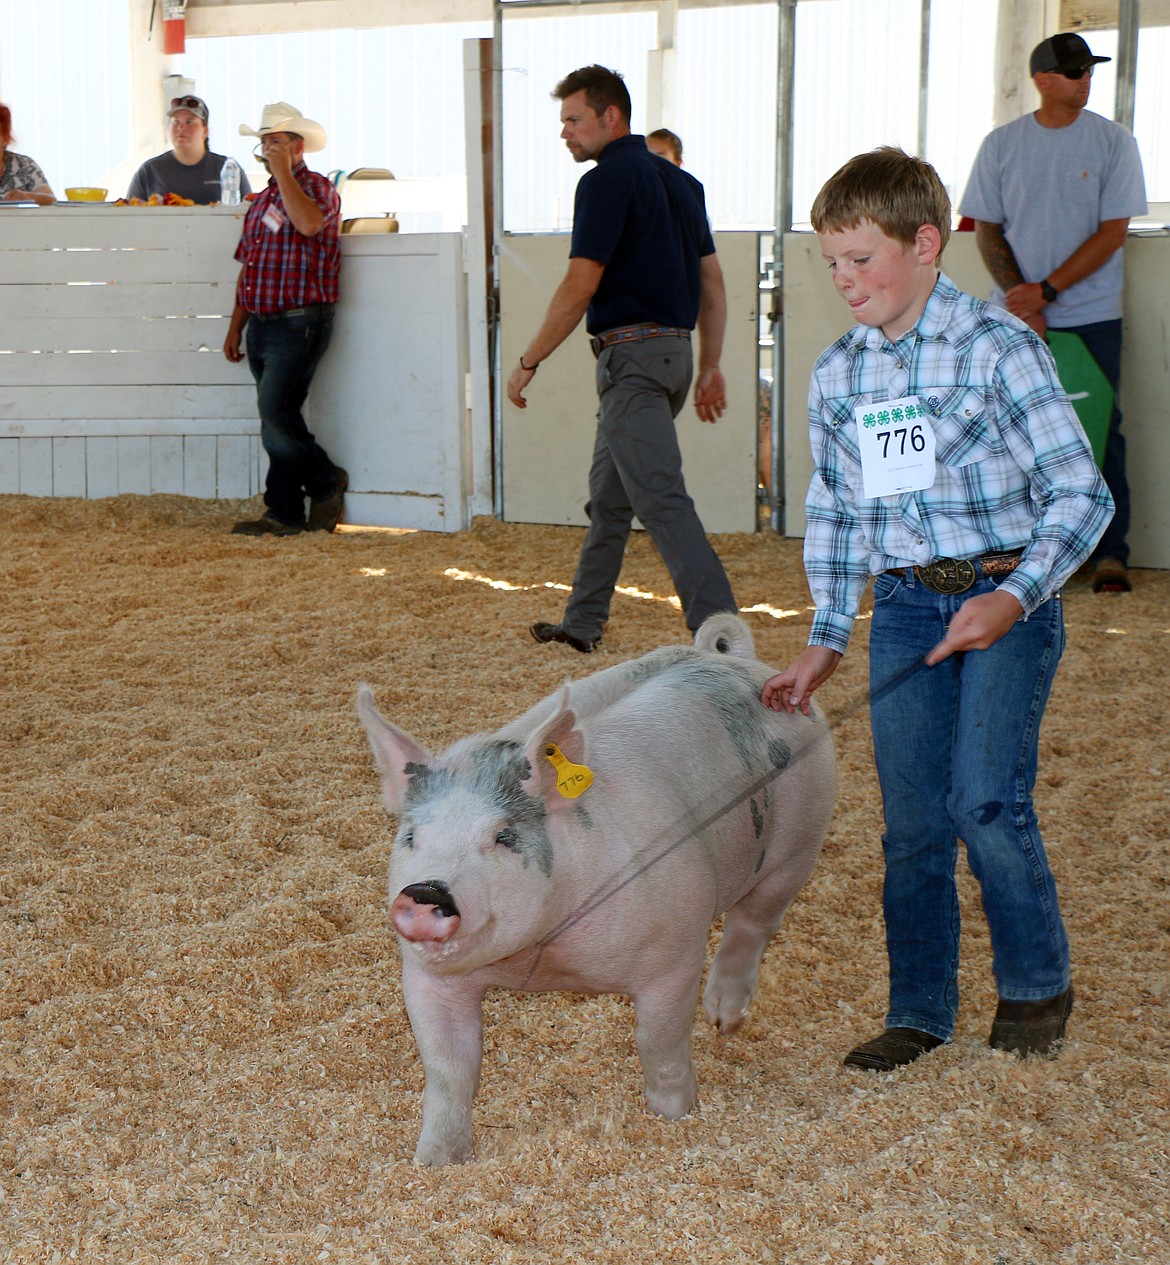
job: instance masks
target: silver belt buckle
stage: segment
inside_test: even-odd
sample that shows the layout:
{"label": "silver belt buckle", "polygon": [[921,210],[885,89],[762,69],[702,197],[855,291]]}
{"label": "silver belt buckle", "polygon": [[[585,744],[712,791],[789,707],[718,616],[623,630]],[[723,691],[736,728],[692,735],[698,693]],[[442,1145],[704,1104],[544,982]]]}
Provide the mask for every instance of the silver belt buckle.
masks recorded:
{"label": "silver belt buckle", "polygon": [[915,571],[921,581],[933,591],[942,595],[952,595],[964,592],[972,587],[976,580],[976,571],[972,562],[965,559],[943,558],[924,566],[916,566]]}

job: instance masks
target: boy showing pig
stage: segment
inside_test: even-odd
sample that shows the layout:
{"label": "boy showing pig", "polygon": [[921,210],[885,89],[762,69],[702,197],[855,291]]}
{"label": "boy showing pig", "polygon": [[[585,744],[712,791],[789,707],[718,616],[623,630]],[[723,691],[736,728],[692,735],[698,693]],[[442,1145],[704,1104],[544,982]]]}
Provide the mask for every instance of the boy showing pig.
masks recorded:
{"label": "boy showing pig", "polygon": [[952,1038],[957,1014],[960,931],[955,871],[960,837],[980,887],[990,931],[999,1001],[989,1044],[1022,1055],[1049,1055],[1062,1038],[1073,1003],[1067,939],[1033,805],[1039,727],[1065,639],[1060,588],[1089,555],[1111,516],[1112,502],[1044,344],[1023,322],[958,290],[938,267],[952,225],[949,197],[931,165],[887,146],[851,159],[821,189],[810,215],[831,277],[858,324],[820,356],[813,371],[809,407],[814,472],[807,498],[806,570],[816,610],[807,647],[789,667],[766,682],[761,699],[774,710],[808,712],[813,692],[830,677],[845,651],[863,588],[875,576],[870,649],[871,726],[885,819],[883,898],[890,980],[885,1031],[849,1052],[845,1064],[881,1072],[909,1063]]}

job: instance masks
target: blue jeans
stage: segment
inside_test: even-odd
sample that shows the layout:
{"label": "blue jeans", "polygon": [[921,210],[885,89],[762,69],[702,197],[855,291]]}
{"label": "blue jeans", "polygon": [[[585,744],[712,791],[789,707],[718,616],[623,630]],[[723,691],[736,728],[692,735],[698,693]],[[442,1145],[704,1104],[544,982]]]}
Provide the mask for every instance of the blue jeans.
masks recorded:
{"label": "blue jeans", "polygon": [[724,568],[709,542],[684,482],[675,419],[685,404],[692,375],[691,343],[683,337],[660,337],[615,345],[603,351],[597,361],[596,380],[599,397],[598,427],[589,479],[589,525],[562,624],[565,630],[586,641],[599,638],[607,621],[634,515],[641,520],[669,571],[689,629],[694,632],[709,615],[737,608]]}
{"label": "blue jeans", "polygon": [[1115,512],[1093,551],[1093,558],[1112,557],[1126,564],[1129,554],[1127,538],[1130,522],[1130,498],[1126,470],[1126,453],[1125,440],[1121,431],[1122,417],[1117,401],[1120,378],[1122,340],[1122,321],[1118,319],[1067,328],[1060,331],[1079,335],[1113,389],[1114,401],[1101,469],[1102,475],[1114,500]]}
{"label": "blue jeans", "polygon": [[328,346],[332,334],[333,314],[308,312],[302,315],[273,314],[263,319],[252,316],[246,326],[246,349],[249,366],[256,383],[262,442],[269,460],[264,501],[271,515],[286,524],[305,521],[304,497],[318,499],[329,495],[336,483],[336,468],[306,426],[302,410],[315,370]]}
{"label": "blue jeans", "polygon": [[959,838],[966,844],[968,864],[979,883],[990,934],[999,997],[1017,1001],[1044,1000],[1062,993],[1069,983],[1069,950],[1055,889],[1032,803],[1040,724],[1065,639],[1061,598],[1056,595],[987,650],[962,652],[930,668],[921,664],[965,599],[994,590],[996,581],[981,577],[966,594],[937,595],[912,575],[904,578],[884,574],[876,578],[870,648],[871,725],[885,817],[883,898],[890,972],[888,1027],[911,1027],[948,1041],[953,1032],[958,1008],[960,917],[955,875]]}

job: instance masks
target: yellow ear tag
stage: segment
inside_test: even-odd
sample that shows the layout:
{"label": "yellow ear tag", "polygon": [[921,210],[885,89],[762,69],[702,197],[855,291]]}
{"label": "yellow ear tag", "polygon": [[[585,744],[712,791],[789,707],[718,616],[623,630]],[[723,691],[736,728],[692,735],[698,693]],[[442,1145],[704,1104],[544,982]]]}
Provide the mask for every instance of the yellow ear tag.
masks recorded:
{"label": "yellow ear tag", "polygon": [[555,768],[557,776],[557,789],[562,796],[568,798],[576,798],[592,785],[594,778],[593,772],[587,766],[576,764],[568,760],[556,745],[549,743],[544,750],[544,755]]}

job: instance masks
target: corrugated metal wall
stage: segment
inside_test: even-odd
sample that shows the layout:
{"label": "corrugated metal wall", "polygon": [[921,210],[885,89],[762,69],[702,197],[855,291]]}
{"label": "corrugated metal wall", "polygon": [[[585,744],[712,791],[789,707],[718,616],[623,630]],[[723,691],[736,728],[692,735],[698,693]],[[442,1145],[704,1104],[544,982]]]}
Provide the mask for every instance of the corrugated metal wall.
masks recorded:
{"label": "corrugated metal wall", "polygon": [[[327,126],[331,144],[313,163],[322,170],[384,165],[400,177],[458,176],[464,172],[462,41],[492,34],[488,23],[188,41],[188,53],[174,60],[212,107],[212,146],[250,162],[251,146],[235,132],[239,122],[256,123],[265,100],[287,99]],[[19,149],[36,157],[58,194],[68,185],[96,183],[131,155],[127,0],[0,0],[0,97],[12,107]],[[920,0],[821,0],[798,5],[794,217],[802,220],[819,184],[849,155],[881,142],[915,146]],[[678,81],[676,118],[665,122],[684,138],[687,165],[705,184],[715,226],[768,226],[773,206],[777,10],[769,3],[680,12],[676,50]],[[635,130],[645,130],[647,58],[658,37],[653,14],[585,15],[566,19],[508,15],[501,63],[505,113],[505,217],[511,231],[559,231],[571,223],[573,189],[581,173],[559,142],[558,106],[548,96],[556,81],[573,67],[596,60],[623,70],[635,104]],[[928,154],[956,198],[962,192],[976,147],[991,125],[994,90],[994,7],[963,0],[932,0]],[[1144,28],[1140,34],[1136,126],[1153,201],[1170,198],[1170,28]],[[1104,66],[1095,78],[1091,108],[1112,115],[1113,67]],[[1094,31],[1091,42],[1110,53],[1117,34]],[[160,119],[157,150],[167,146]]]}
{"label": "corrugated metal wall", "polygon": [[464,172],[462,44],[465,39],[491,36],[490,24],[350,30],[256,37],[188,40],[182,73],[193,78],[220,121],[213,120],[213,146],[251,164],[252,143],[236,133],[240,121],[257,127],[264,102],[286,100],[324,125],[329,135],[328,148],[311,158],[312,167],[325,171],[370,166],[390,168],[397,177],[434,177]]}
{"label": "corrugated metal wall", "polygon": [[0,98],[12,109],[16,151],[30,155],[40,165],[59,199],[67,186],[99,184],[103,175],[126,157],[131,146],[127,0],[0,0]]}

